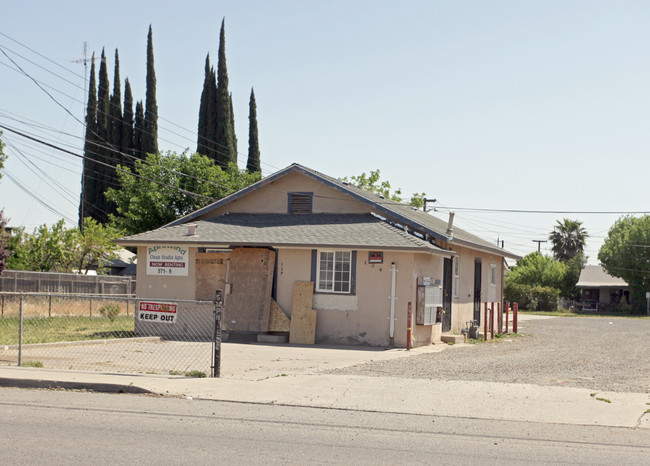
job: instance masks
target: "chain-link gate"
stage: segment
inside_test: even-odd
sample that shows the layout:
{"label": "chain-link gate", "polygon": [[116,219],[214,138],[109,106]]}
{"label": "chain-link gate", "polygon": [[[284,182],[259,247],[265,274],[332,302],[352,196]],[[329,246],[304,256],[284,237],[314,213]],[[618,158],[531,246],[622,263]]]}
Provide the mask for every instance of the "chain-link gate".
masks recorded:
{"label": "chain-link gate", "polygon": [[[220,303],[209,301],[138,299],[132,296],[85,295],[0,292],[0,364],[52,368],[112,372],[200,376],[219,376],[221,322],[220,315]],[[215,344],[218,332],[219,344]]]}

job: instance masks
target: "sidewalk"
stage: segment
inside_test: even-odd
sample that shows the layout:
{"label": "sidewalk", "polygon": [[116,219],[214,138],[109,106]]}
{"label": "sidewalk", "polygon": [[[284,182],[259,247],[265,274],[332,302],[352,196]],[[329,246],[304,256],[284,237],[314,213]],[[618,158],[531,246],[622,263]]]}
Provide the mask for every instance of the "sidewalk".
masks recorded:
{"label": "sidewalk", "polygon": [[327,370],[384,358],[401,358],[433,351],[443,351],[447,345],[437,345],[406,351],[397,349],[387,350],[323,347],[306,347],[262,345],[241,345],[232,343],[223,345],[222,378],[192,378],[173,376],[131,375],[88,372],[56,371],[47,369],[0,366],[0,386],[81,389],[109,392],[150,393],[198,399],[386,412],[567,424],[594,425],[650,429],[650,413],[644,414],[650,406],[650,394],[605,392],[595,393],[587,389],[487,382],[457,381],[335,375],[322,373]]}

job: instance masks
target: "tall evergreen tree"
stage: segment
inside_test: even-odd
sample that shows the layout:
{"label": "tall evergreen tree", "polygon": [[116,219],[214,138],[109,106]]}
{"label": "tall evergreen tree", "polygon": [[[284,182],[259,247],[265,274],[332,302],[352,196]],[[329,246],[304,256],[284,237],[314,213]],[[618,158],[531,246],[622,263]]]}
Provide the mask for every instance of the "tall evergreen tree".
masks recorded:
{"label": "tall evergreen tree", "polygon": [[232,131],[233,145],[234,152],[235,156],[235,162],[237,157],[238,151],[237,143],[238,143],[236,135],[235,125],[234,114],[232,98],[232,94],[230,93],[229,105],[230,109],[230,118]]}
{"label": "tall evergreen tree", "polygon": [[97,155],[95,159],[102,163],[97,166],[95,172],[96,179],[95,208],[93,218],[99,223],[104,224],[108,219],[108,201],[105,199],[104,194],[109,185],[111,177],[111,169],[104,164],[112,164],[111,150],[109,146],[111,139],[111,130],[109,124],[110,94],[110,85],[108,77],[107,64],[105,53],[103,48],[99,70],[98,89],[97,126],[97,133],[99,137],[99,142],[102,147],[95,147]]}
{"label": "tall evergreen tree", "polygon": [[158,153],[158,110],[156,100],[156,81],[154,65],[154,60],[152,36],[152,29],[150,24],[147,42],[147,68],[146,87],[144,131],[142,135],[142,149],[144,153]]}
{"label": "tall evergreen tree", "polygon": [[208,112],[210,92],[211,74],[214,72],[210,66],[209,53],[206,57],[205,66],[205,73],[203,87],[200,104],[198,124],[197,149],[196,152],[209,157],[208,142],[210,139],[208,136],[209,131],[208,124]]}
{"label": "tall evergreen tree", "polygon": [[144,110],[143,106],[142,101],[137,101],[135,108],[134,133],[133,139],[134,151],[134,155],[138,158],[143,160],[146,158],[146,154],[143,150],[144,119]]}
{"label": "tall evergreen tree", "polygon": [[216,136],[217,164],[222,167],[227,167],[230,162],[237,163],[237,155],[234,145],[234,130],[232,126],[230,95],[228,88],[228,78],[226,61],[225,42],[225,18],[221,24],[217,73],[216,120]]}
{"label": "tall evergreen tree", "polygon": [[[121,91],[118,49],[115,50],[114,75],[113,92],[110,98],[109,102],[108,125],[110,134],[110,138],[108,139],[109,155],[107,162],[111,166],[106,168],[106,180],[107,187],[117,187],[118,181],[115,168],[117,164],[122,163],[121,146],[123,118],[122,112]],[[113,203],[106,201],[107,212],[114,213],[115,207]]]}
{"label": "tall evergreen tree", "polygon": [[[130,83],[127,77],[125,81],[124,106],[122,121],[122,129],[120,145],[121,151],[125,154],[132,156],[134,155],[134,143],[133,139],[134,129],[133,130],[134,122],[133,99]],[[135,161],[131,158],[123,155],[121,163],[126,166],[133,167]]]}
{"label": "tall evergreen tree", "polygon": [[261,172],[259,143],[258,139],[258,135],[257,112],[254,91],[252,88],[249,103],[249,129],[248,150],[247,171],[250,173]]}
{"label": "tall evergreen tree", "polygon": [[80,201],[79,212],[79,226],[81,227],[84,218],[89,216],[94,218],[93,208],[95,201],[96,164],[94,162],[97,146],[94,144],[97,139],[97,88],[95,74],[95,56],[93,52],[91,63],[91,68],[90,72],[86,116],[86,128],[83,163]]}

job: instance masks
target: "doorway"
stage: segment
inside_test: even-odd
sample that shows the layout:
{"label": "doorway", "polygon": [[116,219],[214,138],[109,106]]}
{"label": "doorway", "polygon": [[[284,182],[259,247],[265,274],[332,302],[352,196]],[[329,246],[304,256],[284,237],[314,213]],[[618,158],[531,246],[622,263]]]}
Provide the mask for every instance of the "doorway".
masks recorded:
{"label": "doorway", "polygon": [[443,267],[443,308],[444,312],[442,320],[442,330],[443,332],[451,330],[452,310],[452,258],[445,258]]}
{"label": "doorway", "polygon": [[474,319],[480,326],[481,318],[481,291],[482,285],[481,281],[482,275],[482,266],[481,259],[477,258],[475,262],[474,289]]}

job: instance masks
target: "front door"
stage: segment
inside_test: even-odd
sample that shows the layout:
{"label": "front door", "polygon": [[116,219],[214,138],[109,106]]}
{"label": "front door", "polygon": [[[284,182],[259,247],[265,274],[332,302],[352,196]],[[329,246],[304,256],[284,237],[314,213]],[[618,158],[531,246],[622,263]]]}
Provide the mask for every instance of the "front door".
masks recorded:
{"label": "front door", "polygon": [[444,312],[442,322],[442,331],[451,331],[452,293],[452,258],[444,258],[443,281],[443,308]]}
{"label": "front door", "polygon": [[481,287],[482,265],[480,259],[476,259],[475,266],[474,291],[474,318],[480,325],[481,317]]}

